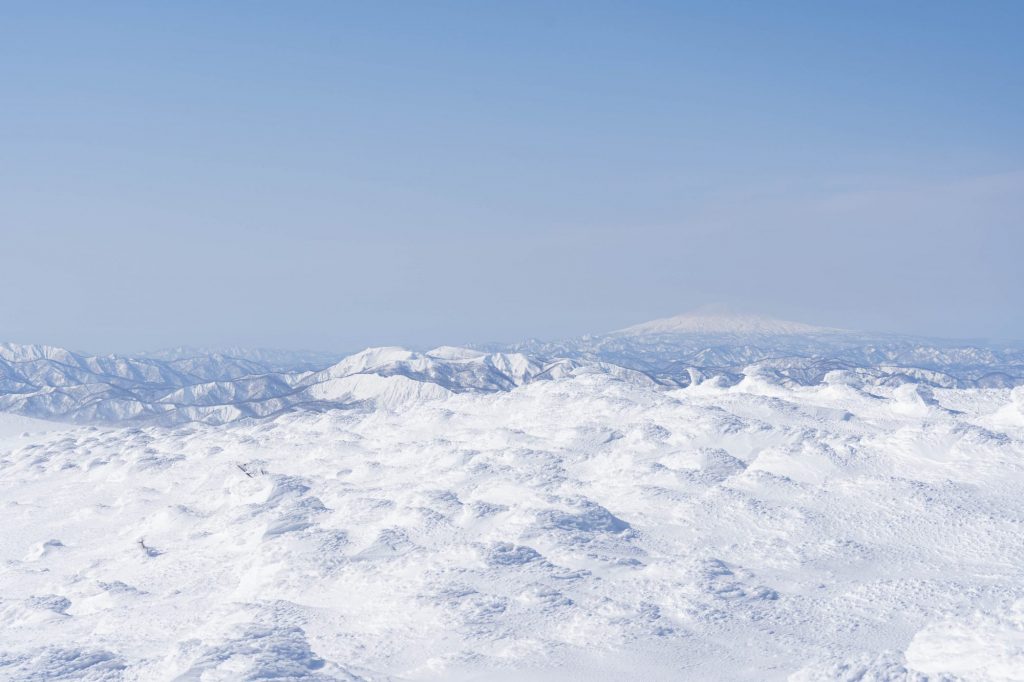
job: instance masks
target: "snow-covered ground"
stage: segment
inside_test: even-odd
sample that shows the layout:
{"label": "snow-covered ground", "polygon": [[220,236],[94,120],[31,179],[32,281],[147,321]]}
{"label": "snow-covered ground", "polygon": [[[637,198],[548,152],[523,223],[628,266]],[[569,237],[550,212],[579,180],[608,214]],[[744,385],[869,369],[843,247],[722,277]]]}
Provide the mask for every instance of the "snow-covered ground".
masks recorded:
{"label": "snow-covered ground", "polygon": [[67,427],[55,422],[32,418],[19,415],[0,412],[0,443],[4,443],[14,438],[27,438],[35,434],[47,431],[59,430]]}
{"label": "snow-covered ground", "polygon": [[732,386],[713,380],[673,389],[595,369],[493,392],[433,393],[365,409],[293,412],[218,426],[69,427],[48,433],[22,425],[0,440],[0,678],[23,680],[239,680],[272,679],[829,680],[1024,680],[1024,388],[942,389],[911,383],[878,386],[839,372],[808,386],[768,381],[754,372]]}

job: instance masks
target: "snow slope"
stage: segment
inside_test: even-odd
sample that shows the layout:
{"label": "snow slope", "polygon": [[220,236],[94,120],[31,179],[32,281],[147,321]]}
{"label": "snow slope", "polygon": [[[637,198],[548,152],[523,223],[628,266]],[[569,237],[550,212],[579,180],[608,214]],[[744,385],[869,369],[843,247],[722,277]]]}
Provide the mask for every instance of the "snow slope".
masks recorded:
{"label": "snow slope", "polygon": [[1020,345],[940,341],[822,329],[761,318],[679,316],[599,336],[481,348],[372,348],[344,358],[234,349],[229,353],[177,350],[142,357],[94,356],[46,346],[0,345],[0,680],[519,680],[1024,680],[1024,349]]}
{"label": "snow slope", "polygon": [[[673,389],[589,367],[546,380],[530,381],[505,390],[454,391],[400,374],[356,373],[333,378],[426,383],[445,393],[362,410],[292,411],[259,421],[122,428],[73,427],[0,443],[0,618],[0,678],[23,680],[491,679],[668,680],[1021,680],[1024,662],[1020,636],[1024,591],[1024,389],[943,389],[916,382],[887,387],[838,370],[812,386],[781,382],[770,372],[749,372],[736,382],[713,380]],[[432,377],[440,360],[473,361],[471,377],[488,377],[485,356],[448,352],[432,356],[390,350],[352,361],[363,370],[405,363]]]}

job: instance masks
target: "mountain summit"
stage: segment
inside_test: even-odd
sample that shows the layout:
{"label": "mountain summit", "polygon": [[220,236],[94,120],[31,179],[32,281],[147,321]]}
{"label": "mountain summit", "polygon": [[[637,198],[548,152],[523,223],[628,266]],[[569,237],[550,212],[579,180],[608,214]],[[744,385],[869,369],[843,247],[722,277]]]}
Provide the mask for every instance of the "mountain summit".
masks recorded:
{"label": "mountain summit", "polygon": [[723,334],[746,335],[794,335],[835,332],[839,330],[771,318],[766,316],[720,312],[693,312],[642,323],[612,332],[617,335],[632,336],[670,334],[718,335]]}

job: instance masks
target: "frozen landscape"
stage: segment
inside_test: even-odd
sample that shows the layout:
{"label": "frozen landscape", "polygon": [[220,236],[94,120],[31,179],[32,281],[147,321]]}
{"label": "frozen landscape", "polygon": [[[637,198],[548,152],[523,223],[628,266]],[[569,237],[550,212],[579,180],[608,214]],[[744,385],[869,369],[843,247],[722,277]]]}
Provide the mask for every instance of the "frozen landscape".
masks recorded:
{"label": "frozen landscape", "polygon": [[87,355],[44,346],[0,345],[0,620],[0,678],[14,680],[623,680],[1024,680],[1024,346],[863,334],[749,316],[686,315],[568,341],[422,350],[375,348],[347,356],[183,349],[132,357]]}
{"label": "frozen landscape", "polygon": [[5,2],[0,17],[0,682],[1024,682],[1024,0],[965,2],[258,2]]}

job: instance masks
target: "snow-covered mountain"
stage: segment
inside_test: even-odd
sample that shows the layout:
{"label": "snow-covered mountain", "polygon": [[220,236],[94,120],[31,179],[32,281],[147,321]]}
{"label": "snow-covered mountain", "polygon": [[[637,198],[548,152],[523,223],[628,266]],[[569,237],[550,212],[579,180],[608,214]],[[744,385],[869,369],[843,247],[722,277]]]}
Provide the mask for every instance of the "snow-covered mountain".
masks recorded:
{"label": "snow-covered mountain", "polygon": [[354,409],[377,405],[394,407],[411,400],[441,398],[455,393],[506,391],[536,381],[557,379],[585,372],[603,372],[623,380],[673,388],[713,379],[733,385],[751,373],[784,385],[816,385],[835,372],[843,372],[863,383],[890,385],[912,382],[938,387],[1010,387],[1024,383],[1024,346],[996,346],[856,333],[764,318],[719,314],[674,316],[606,334],[554,342],[531,342],[474,349],[447,347],[421,352],[398,348],[372,348],[334,362],[330,355],[242,350],[197,354],[189,348],[141,356],[93,356],[47,346],[0,345],[0,411],[79,423],[154,422],[168,424],[192,421],[222,423],[244,418],[265,418],[290,410]]}
{"label": "snow-covered mountain", "polygon": [[[1024,543],[1024,389],[945,389],[912,382],[884,387],[835,371],[815,385],[783,384],[752,369],[736,383],[710,380],[675,389],[605,367],[571,362],[553,369],[525,356],[492,355],[447,348],[424,354],[389,347],[363,352],[316,373],[297,373],[264,390],[305,392],[326,404],[381,399],[374,409],[288,410],[271,419],[171,426],[71,427],[0,414],[0,619],[0,679],[24,681],[347,680],[927,680],[1011,682],[1024,667]],[[252,386],[231,381],[197,389],[188,402],[240,406]]]}
{"label": "snow-covered mountain", "polygon": [[[579,368],[579,363],[561,359],[543,363],[517,353],[490,353],[447,347],[421,353],[399,348],[372,348],[350,356],[317,372],[307,370],[275,371],[255,360],[219,355],[173,359],[101,357],[83,355],[52,347],[8,345],[0,347],[0,378],[4,391],[0,396],[0,411],[79,423],[152,421],[166,424],[192,421],[222,423],[248,417],[266,418],[288,410],[351,409],[377,405],[394,407],[410,400],[444,397],[455,393],[507,391],[531,381],[563,377]],[[621,376],[630,373],[616,368]]]}
{"label": "snow-covered mountain", "polygon": [[869,335],[764,319],[717,315],[680,316],[591,337],[480,348],[372,348],[341,358],[275,353],[174,351],[135,357],[96,356],[43,346],[0,345],[0,620],[0,679],[7,680],[491,680],[874,680],[1019,681],[1024,664],[1024,544],[1024,356],[1020,347]]}
{"label": "snow-covered mountain", "polygon": [[213,357],[220,358],[230,358],[252,362],[267,371],[279,371],[316,370],[342,360],[343,354],[309,351],[297,351],[280,349],[250,348],[236,346],[226,347],[208,347],[180,346],[141,354],[136,357],[168,361],[186,365],[188,361],[201,362],[205,359]]}
{"label": "snow-covered mountain", "polygon": [[759,315],[719,313],[688,313],[655,320],[631,326],[613,333],[615,335],[634,337],[641,336],[674,334],[729,336],[747,336],[798,335],[829,333],[840,331],[801,323],[781,320]]}
{"label": "snow-covered mountain", "polygon": [[812,386],[833,371],[853,371],[868,380],[889,383],[912,381],[947,387],[1010,387],[1024,383],[1024,343],[1004,344],[921,338],[889,334],[873,334],[818,327],[757,316],[715,313],[708,315],[688,314],[645,323],[614,332],[552,342],[532,341],[508,345],[490,345],[483,348],[521,353],[540,358],[571,358],[583,361],[595,360],[622,366],[646,373],[661,382],[687,385],[692,381],[715,376],[734,382],[740,380],[751,367],[780,381]]}

